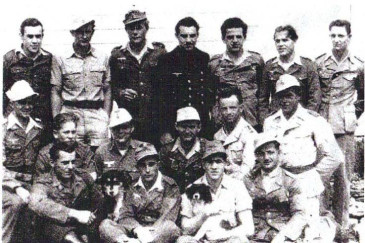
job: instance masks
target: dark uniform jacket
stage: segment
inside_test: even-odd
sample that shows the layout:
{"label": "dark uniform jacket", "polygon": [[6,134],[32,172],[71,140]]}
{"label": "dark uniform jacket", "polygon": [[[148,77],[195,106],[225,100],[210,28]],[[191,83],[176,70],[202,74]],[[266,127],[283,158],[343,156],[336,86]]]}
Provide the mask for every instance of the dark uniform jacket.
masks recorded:
{"label": "dark uniform jacket", "polygon": [[146,226],[147,225],[151,226],[158,221],[170,221],[175,222],[177,218],[180,209],[181,199],[178,187],[172,179],[159,173],[155,185],[147,192],[143,185],[141,180],[140,180],[126,192],[126,196],[124,202],[121,212],[119,224],[120,224],[130,232],[140,225]]}
{"label": "dark uniform jacket", "polygon": [[132,182],[136,182],[139,177],[139,173],[136,167],[137,162],[135,156],[136,148],[145,142],[140,141],[132,139],[128,148],[124,156],[121,155],[115,143],[111,140],[107,143],[102,145],[96,150],[94,159],[95,161],[96,169],[98,177],[100,177],[105,169],[116,169],[120,171],[125,171],[131,176]]}
{"label": "dark uniform jacket", "polygon": [[214,104],[214,94],[215,88],[212,81],[208,78],[208,69],[209,55],[206,53],[196,48],[189,52],[179,46],[161,57],[158,64],[159,86],[160,108],[160,126],[161,134],[165,132],[173,133],[175,130],[174,126],[176,119],[176,111],[180,108],[192,106],[199,112],[202,124],[202,134],[205,134],[204,130],[207,128],[209,119],[209,112]]}
{"label": "dark uniform jacket", "polygon": [[69,188],[61,183],[54,170],[53,169],[50,173],[44,174],[36,179],[32,188],[31,193],[29,207],[41,217],[44,224],[43,229],[43,234],[49,242],[60,242],[70,230],[74,231],[76,234],[85,235],[95,234],[97,231],[97,227],[101,220],[98,218],[91,226],[82,225],[70,219],[68,216],[70,209],[83,210],[88,210],[94,212],[96,215],[101,208],[103,195],[102,195],[93,182],[93,180],[88,174],[81,170],[74,171],[72,186]]}
{"label": "dark uniform jacket", "polygon": [[247,51],[247,57],[240,65],[236,65],[231,61],[225,58],[223,54],[219,54],[212,57],[209,63],[209,72],[219,80],[219,85],[226,85],[237,86],[241,92],[243,100],[243,115],[246,121],[256,128],[258,124],[262,125],[264,117],[260,117],[259,111],[259,107],[263,105],[265,93],[261,90],[265,88],[262,83],[262,77],[264,66],[264,61],[260,54],[252,51]]}
{"label": "dark uniform jacket", "polygon": [[[93,159],[94,155],[89,146],[82,143],[77,143],[75,150],[76,154],[76,160],[75,164],[76,168],[80,168],[86,170],[90,173],[95,172],[95,164]],[[37,176],[41,175],[42,174],[50,172],[53,167],[54,167],[54,163],[51,157],[51,150],[56,148],[55,147],[55,143],[51,143],[41,149],[38,156],[35,166],[35,172]]]}
{"label": "dark uniform jacket", "polygon": [[[127,48],[122,48],[122,46],[118,46],[112,50],[110,59],[111,79],[112,94],[113,98],[117,103],[119,108],[126,108],[131,114],[134,119],[137,123],[136,136],[137,139],[142,139],[151,142],[151,134],[154,130],[153,128],[157,126],[156,118],[157,116],[155,107],[157,103],[155,94],[157,82],[155,75],[155,71],[159,57],[166,52],[164,47],[152,49],[148,48],[142,58],[141,63],[131,54]],[[125,100],[121,95],[121,91],[125,89],[134,89],[138,94],[134,100],[130,101]]]}
{"label": "dark uniform jacket", "polygon": [[209,141],[203,138],[198,138],[200,142],[200,151],[196,151],[188,160],[178,149],[173,150],[176,142],[170,143],[163,146],[160,150],[160,158],[161,164],[160,169],[163,174],[168,176],[174,179],[178,185],[181,193],[185,192],[185,188],[199,178],[204,174],[204,170],[202,167],[202,157],[206,149],[206,143]]}
{"label": "dark uniform jacket", "polygon": [[[35,163],[40,149],[41,137],[43,129],[39,124],[33,126],[27,134],[24,128],[19,127],[17,124],[9,124],[10,120],[11,113],[8,118],[3,125],[3,153],[4,159],[3,164],[8,170],[12,171],[17,172],[17,179],[24,182],[31,183],[34,170]],[[36,118],[36,122],[40,122]]]}
{"label": "dark uniform jacket", "polygon": [[[308,58],[300,57],[298,61],[299,63],[295,62],[291,65],[287,71],[286,71],[279,65],[277,56],[276,58],[271,59],[266,63],[264,75],[263,79],[264,79],[265,92],[266,92],[264,105],[268,105],[270,96],[271,96],[272,100],[270,106],[270,112],[274,112],[279,109],[278,105],[278,101],[275,96],[276,88],[276,83],[280,76],[284,74],[288,74],[292,75],[297,78],[301,86],[301,98],[300,103],[306,108],[318,112],[319,107],[321,102],[321,91],[320,87],[318,74],[316,68],[315,63]],[[269,110],[263,106],[260,110],[264,109]]]}
{"label": "dark uniform jacket", "polygon": [[7,114],[11,108],[7,108],[9,101],[5,93],[16,81],[23,80],[29,82],[34,91],[38,93],[39,97],[37,98],[32,116],[33,117],[41,119],[42,123],[44,124],[45,130],[51,132],[52,121],[51,104],[51,100],[50,96],[51,90],[51,84],[50,84],[52,60],[53,60],[52,54],[46,51],[42,50],[39,56],[34,60],[25,56],[21,51],[16,50],[12,50],[4,55],[3,60],[3,113]]}

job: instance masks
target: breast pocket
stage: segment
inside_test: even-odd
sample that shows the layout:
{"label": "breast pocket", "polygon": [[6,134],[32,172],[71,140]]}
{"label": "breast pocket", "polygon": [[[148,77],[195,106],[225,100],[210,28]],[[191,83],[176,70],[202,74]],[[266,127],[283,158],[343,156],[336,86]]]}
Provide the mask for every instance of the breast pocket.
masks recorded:
{"label": "breast pocket", "polygon": [[75,89],[82,86],[83,84],[81,81],[81,77],[82,73],[81,72],[81,68],[75,68],[69,67],[71,68],[66,68],[64,76],[64,85],[66,88],[67,89]]}
{"label": "breast pocket", "polygon": [[27,77],[29,74],[29,70],[28,72],[27,68],[17,66],[10,68],[10,71],[13,77],[13,79],[17,79],[16,80]]}
{"label": "breast pocket", "polygon": [[102,86],[103,82],[103,78],[106,70],[106,67],[104,66],[95,66],[97,65],[90,67],[90,83],[95,86]]}

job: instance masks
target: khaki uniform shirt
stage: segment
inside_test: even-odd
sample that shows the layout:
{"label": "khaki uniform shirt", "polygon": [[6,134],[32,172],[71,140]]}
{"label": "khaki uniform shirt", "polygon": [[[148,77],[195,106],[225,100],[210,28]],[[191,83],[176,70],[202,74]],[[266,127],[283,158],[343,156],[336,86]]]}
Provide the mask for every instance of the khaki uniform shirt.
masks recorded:
{"label": "khaki uniform shirt", "polygon": [[[316,59],[321,84],[322,94],[322,102],[319,113],[330,123],[334,133],[337,134],[353,133],[356,128],[356,115],[360,116],[364,108],[364,62],[350,54],[340,63],[337,63],[336,59],[330,54],[324,54]],[[358,112],[354,112],[356,108]]]}
{"label": "khaki uniform shirt", "polygon": [[214,139],[222,142],[227,154],[227,160],[230,164],[226,168],[226,173],[237,179],[242,180],[244,176],[248,174],[255,164],[254,145],[254,140],[257,133],[252,126],[241,117],[238,123],[234,129],[230,134],[226,134],[226,133],[223,127],[214,135]]}

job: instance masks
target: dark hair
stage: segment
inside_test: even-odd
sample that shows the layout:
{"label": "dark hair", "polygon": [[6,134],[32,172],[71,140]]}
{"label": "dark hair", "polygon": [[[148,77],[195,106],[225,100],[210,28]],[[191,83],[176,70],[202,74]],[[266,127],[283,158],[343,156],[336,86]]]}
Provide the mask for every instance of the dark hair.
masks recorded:
{"label": "dark hair", "polygon": [[77,116],[71,113],[61,113],[55,116],[53,123],[53,130],[58,131],[61,129],[62,125],[68,122],[75,122],[73,123],[77,124],[78,118]]}
{"label": "dark hair", "polygon": [[241,20],[240,18],[234,17],[235,18],[230,18],[224,21],[221,27],[222,40],[223,39],[225,38],[227,29],[234,28],[242,28],[242,30],[244,38],[246,38],[247,31],[248,27],[246,23]]}
{"label": "dark hair", "polygon": [[179,34],[180,29],[179,31],[179,27],[181,26],[192,27],[192,26],[196,28],[198,34],[200,28],[198,24],[194,18],[190,17],[186,17],[182,19],[178,21],[178,22],[175,27],[175,33],[178,34]]}
{"label": "dark hair", "polygon": [[345,27],[346,31],[348,35],[351,34],[351,23],[349,21],[345,20],[335,20],[331,22],[329,26],[329,29],[330,31],[333,26],[341,27]]}
{"label": "dark hair", "polygon": [[241,92],[237,86],[225,86],[227,87],[223,87],[218,90],[218,101],[223,98],[228,98],[234,95],[236,96],[239,102],[239,104],[242,104],[243,102],[242,96]]}
{"label": "dark hair", "polygon": [[42,36],[44,32],[44,31],[42,23],[37,19],[35,18],[28,18],[24,20],[21,25],[20,28],[21,35],[24,35],[24,30],[26,26],[30,26],[34,27],[37,26],[41,26],[42,28]]}
{"label": "dark hair", "polygon": [[291,40],[296,41],[297,41],[298,37],[297,33],[294,27],[290,25],[283,25],[285,26],[280,26],[275,29],[274,35],[274,39],[275,41],[275,37],[276,33],[286,31],[288,32],[288,36]]}

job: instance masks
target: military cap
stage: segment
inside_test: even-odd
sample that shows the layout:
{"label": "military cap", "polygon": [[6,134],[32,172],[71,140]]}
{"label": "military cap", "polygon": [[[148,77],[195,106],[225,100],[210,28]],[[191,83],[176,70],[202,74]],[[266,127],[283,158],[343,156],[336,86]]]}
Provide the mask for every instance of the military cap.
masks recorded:
{"label": "military cap", "polygon": [[185,107],[178,110],[177,111],[177,117],[176,122],[178,122],[190,120],[195,120],[200,121],[200,117],[199,114],[195,108],[191,107]]}
{"label": "military cap", "polygon": [[126,109],[122,108],[118,108],[118,109],[112,112],[111,115],[109,124],[109,128],[115,127],[122,124],[130,122],[132,120],[132,116],[131,115]]}
{"label": "military cap", "polygon": [[156,149],[155,149],[154,145],[147,143],[141,143],[136,149],[135,154],[135,158],[137,162],[137,163],[143,160],[144,158],[149,157],[154,157],[158,158],[158,154]]}
{"label": "military cap", "polygon": [[71,32],[72,31],[75,31],[81,28],[82,27],[89,25],[91,25],[95,26],[95,20],[87,20],[87,18],[79,17],[71,20],[71,24],[69,28]]}
{"label": "military cap", "polygon": [[38,95],[39,94],[33,91],[35,90],[33,90],[28,82],[24,80],[19,80],[21,81],[16,81],[12,86],[6,93],[6,94],[10,101],[17,101],[22,100],[26,98],[30,97],[34,95]]}
{"label": "military cap", "polygon": [[276,142],[276,143],[280,144],[278,136],[272,133],[271,133],[265,132],[267,133],[261,133],[257,135],[255,140],[254,143],[254,152],[256,152],[263,146],[267,144],[272,142]]}
{"label": "military cap", "polygon": [[123,21],[124,24],[127,25],[147,19],[146,14],[145,12],[142,12],[138,10],[131,10],[125,15],[125,19]]}
{"label": "military cap", "polygon": [[206,143],[206,147],[205,151],[202,157],[204,161],[213,155],[219,155],[225,158],[226,160],[227,155],[225,150],[221,142],[217,141],[210,141]]}
{"label": "military cap", "polygon": [[279,91],[280,92],[291,87],[300,87],[300,85],[296,77],[293,76],[289,74],[285,74],[280,76],[276,84],[276,95]]}

